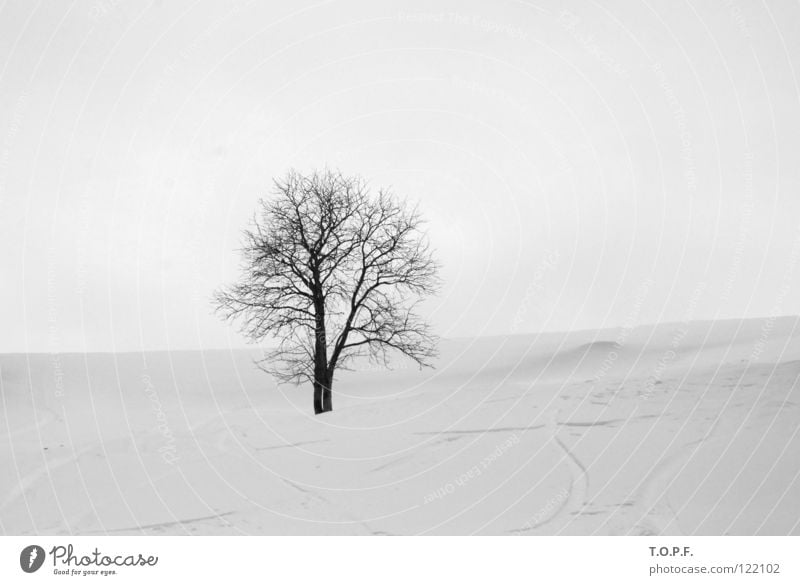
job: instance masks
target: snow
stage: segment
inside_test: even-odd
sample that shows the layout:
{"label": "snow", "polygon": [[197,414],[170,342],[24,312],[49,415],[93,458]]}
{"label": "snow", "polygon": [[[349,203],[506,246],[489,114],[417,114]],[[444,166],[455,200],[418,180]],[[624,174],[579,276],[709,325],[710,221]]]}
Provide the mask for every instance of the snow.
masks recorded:
{"label": "snow", "polygon": [[309,386],[279,386],[253,365],[254,351],[1,355],[0,478],[0,532],[12,534],[800,534],[800,388],[800,319],[784,317],[758,320],[679,323],[623,329],[443,341],[437,369],[420,371],[401,362],[390,372],[365,364],[336,376],[333,413],[314,417]]}

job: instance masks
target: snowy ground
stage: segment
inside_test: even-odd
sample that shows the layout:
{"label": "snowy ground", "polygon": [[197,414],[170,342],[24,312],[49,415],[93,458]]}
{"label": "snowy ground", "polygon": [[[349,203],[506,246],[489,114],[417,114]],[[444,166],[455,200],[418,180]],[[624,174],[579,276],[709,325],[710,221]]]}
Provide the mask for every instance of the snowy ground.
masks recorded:
{"label": "snowy ground", "polygon": [[139,354],[1,355],[0,532],[11,534],[294,534],[800,534],[800,319],[781,318],[774,320],[698,322],[619,330],[444,341],[438,369],[422,372],[409,368],[342,373],[336,380],[333,414],[313,417],[309,387],[275,387],[267,376],[254,368],[249,352],[180,352]]}

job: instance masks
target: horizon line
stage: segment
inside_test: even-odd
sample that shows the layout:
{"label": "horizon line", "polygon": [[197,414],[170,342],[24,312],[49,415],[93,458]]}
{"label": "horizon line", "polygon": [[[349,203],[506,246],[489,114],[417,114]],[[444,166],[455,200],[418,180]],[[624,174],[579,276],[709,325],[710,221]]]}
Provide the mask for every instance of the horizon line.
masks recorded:
{"label": "horizon line", "polygon": [[[258,347],[254,345],[249,345],[222,347],[164,348],[142,349],[130,349],[113,351],[105,350],[36,351],[0,351],[0,356],[29,355],[27,356],[44,355],[48,356],[59,355],[112,355],[157,353],[224,352],[256,351]],[[559,334],[573,334],[617,330],[625,328],[623,324],[608,327],[594,328],[585,328],[566,330],[543,330],[536,332],[523,332],[501,333],[479,336],[468,336],[440,337],[445,341],[454,341],[522,337]],[[791,319],[800,319],[800,314],[784,314],[782,315],[770,315],[755,317],[732,317],[717,319],[693,319],[686,321],[669,321],[642,323],[629,328],[632,330],[643,328],[673,325],[684,323],[706,323],[737,322]]]}

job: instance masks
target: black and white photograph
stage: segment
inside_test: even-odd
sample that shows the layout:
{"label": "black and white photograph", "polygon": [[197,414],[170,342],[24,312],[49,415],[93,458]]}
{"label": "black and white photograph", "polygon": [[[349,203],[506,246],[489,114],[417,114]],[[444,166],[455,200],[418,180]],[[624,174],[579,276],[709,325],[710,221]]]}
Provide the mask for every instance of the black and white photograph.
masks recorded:
{"label": "black and white photograph", "polygon": [[[345,536],[507,536],[632,540],[648,563],[712,562],[682,548],[696,537],[774,537],[800,536],[800,4],[790,0],[569,0],[304,1],[123,0],[31,1],[0,2],[0,535],[11,537],[9,574],[110,567],[138,581],[156,576],[160,537],[332,537],[308,542],[309,552]],[[787,572],[762,563],[756,575],[776,584]],[[737,562],[778,563],[760,553]]]}

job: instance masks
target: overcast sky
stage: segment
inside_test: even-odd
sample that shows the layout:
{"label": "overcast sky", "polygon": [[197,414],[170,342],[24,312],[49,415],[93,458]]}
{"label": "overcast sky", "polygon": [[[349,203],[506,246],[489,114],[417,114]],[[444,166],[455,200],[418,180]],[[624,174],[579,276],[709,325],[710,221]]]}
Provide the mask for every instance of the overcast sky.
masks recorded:
{"label": "overcast sky", "polygon": [[272,180],[290,168],[337,167],[420,203],[444,269],[445,289],[426,309],[440,335],[452,337],[607,327],[639,323],[800,313],[800,81],[800,6],[795,2],[455,2],[139,2],[110,0],[36,3],[19,0],[0,7],[0,307],[0,352],[224,347],[244,342],[210,313],[211,290],[235,277],[240,231]]}

